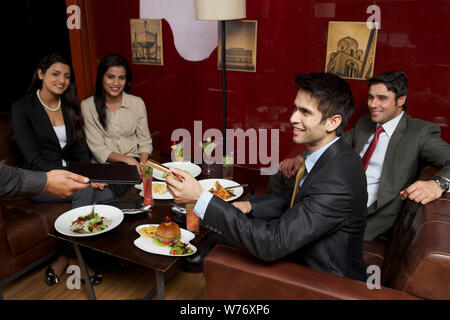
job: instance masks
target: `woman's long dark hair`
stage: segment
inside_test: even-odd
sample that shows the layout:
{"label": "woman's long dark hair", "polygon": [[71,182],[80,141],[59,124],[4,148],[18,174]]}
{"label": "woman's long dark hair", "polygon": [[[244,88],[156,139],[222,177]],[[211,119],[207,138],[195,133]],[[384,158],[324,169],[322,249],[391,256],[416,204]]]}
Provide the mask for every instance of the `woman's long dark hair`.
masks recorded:
{"label": "woman's long dark hair", "polygon": [[76,145],[80,144],[84,137],[84,130],[83,132],[84,120],[81,113],[80,104],[77,93],[74,74],[69,63],[57,53],[50,53],[43,57],[38,64],[33,75],[31,83],[27,93],[33,93],[42,88],[42,81],[39,77],[38,72],[40,69],[42,73],[46,73],[51,66],[56,63],[61,63],[69,66],[70,70],[70,83],[67,89],[60,97],[62,103],[67,110],[73,130],[74,141]]}
{"label": "woman's long dark hair", "polygon": [[107,129],[106,116],[106,102],[105,93],[103,85],[103,78],[109,67],[116,66],[121,66],[125,68],[126,74],[126,83],[124,89],[125,93],[129,91],[131,79],[131,71],[125,59],[121,56],[117,54],[110,54],[103,57],[98,66],[97,73],[96,83],[96,87],[94,95],[94,101],[99,118],[99,120],[105,130]]}

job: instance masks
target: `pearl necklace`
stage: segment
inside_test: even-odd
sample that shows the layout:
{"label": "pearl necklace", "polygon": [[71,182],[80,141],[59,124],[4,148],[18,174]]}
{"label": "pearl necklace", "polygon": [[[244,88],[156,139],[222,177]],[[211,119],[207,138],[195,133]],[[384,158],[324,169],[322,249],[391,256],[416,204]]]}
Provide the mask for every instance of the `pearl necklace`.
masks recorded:
{"label": "pearl necklace", "polygon": [[59,110],[61,106],[61,99],[59,96],[59,99],[58,106],[54,108],[52,108],[48,106],[44,103],[40,97],[39,92],[40,94],[40,89],[38,89],[37,92],[37,96],[40,102],[44,107],[45,108],[50,111],[53,112],[55,112]]}

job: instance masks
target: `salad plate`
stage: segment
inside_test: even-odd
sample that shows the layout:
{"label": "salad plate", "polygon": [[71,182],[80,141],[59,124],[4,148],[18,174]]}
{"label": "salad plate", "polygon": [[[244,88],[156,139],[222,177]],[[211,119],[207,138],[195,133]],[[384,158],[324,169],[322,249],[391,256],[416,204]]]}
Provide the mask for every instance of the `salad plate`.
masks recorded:
{"label": "salad plate", "polygon": [[[201,171],[201,167],[194,163],[187,161],[183,162],[167,162],[162,164],[170,168],[176,168],[182,170],[189,173],[194,177],[200,175]],[[166,177],[164,173],[154,168],[153,173],[153,177],[156,179],[161,180],[165,180]]]}
{"label": "salad plate", "polygon": [[141,236],[135,240],[134,243],[135,246],[144,251],[155,254],[175,257],[179,257],[188,256],[194,254],[197,250],[197,248],[188,242],[195,238],[194,234],[186,229],[180,228],[181,236],[180,241],[187,244],[187,247],[191,248],[194,252],[187,254],[180,254],[174,255],[170,253],[172,247],[163,245],[159,245],[154,242],[153,238],[146,236],[138,230],[146,227],[153,226],[157,227],[160,224],[143,224],[145,225],[140,225],[135,228],[136,232]]}
{"label": "salad plate", "polygon": [[[60,215],[56,220],[54,225],[56,230],[60,233],[64,235],[75,237],[86,237],[98,235],[109,231],[117,227],[123,221],[124,215],[120,209],[113,206],[105,205],[89,205],[70,210]],[[97,213],[100,218],[103,217],[107,220],[110,220],[110,225],[104,229],[95,232],[83,233],[79,233],[72,231],[72,226],[73,222],[77,221],[79,217],[84,217],[92,213],[92,212]]]}

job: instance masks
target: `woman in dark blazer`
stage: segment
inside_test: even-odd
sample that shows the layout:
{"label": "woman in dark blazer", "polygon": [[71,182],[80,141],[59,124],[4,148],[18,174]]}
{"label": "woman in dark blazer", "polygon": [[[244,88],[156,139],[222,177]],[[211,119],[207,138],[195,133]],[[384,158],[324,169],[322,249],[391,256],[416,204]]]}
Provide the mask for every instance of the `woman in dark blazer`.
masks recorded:
{"label": "woman in dark blazer", "polygon": [[[77,95],[73,72],[67,62],[57,54],[47,54],[39,63],[34,73],[28,94],[12,105],[12,127],[16,141],[24,157],[24,168],[47,172],[54,169],[62,169],[70,162],[90,162],[90,152],[86,142],[83,130],[83,120]],[[97,201],[108,199],[113,197],[111,190],[104,185],[94,183],[88,188],[77,192],[73,195],[62,200],[45,194],[31,197],[34,201],[45,202],[72,201],[72,208],[93,204]],[[67,257],[61,255],[46,271],[46,283],[51,285],[59,282],[59,276],[70,261]],[[98,277],[94,275],[95,280],[99,283]]]}

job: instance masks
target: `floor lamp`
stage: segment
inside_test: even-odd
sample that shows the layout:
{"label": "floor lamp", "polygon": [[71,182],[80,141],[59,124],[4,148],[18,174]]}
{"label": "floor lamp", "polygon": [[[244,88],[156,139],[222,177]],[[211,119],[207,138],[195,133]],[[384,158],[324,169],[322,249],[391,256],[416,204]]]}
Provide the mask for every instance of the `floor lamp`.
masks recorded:
{"label": "floor lamp", "polygon": [[222,100],[223,122],[223,156],[227,156],[226,149],[226,119],[227,121],[226,112],[226,60],[225,21],[228,20],[241,19],[246,17],[246,0],[196,0],[196,18],[199,20],[216,20],[220,22],[221,30],[221,39],[222,49],[221,53],[222,61]]}

